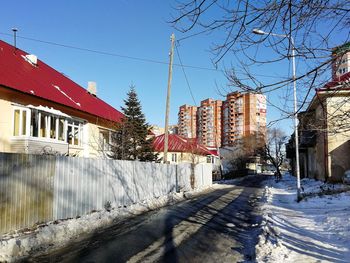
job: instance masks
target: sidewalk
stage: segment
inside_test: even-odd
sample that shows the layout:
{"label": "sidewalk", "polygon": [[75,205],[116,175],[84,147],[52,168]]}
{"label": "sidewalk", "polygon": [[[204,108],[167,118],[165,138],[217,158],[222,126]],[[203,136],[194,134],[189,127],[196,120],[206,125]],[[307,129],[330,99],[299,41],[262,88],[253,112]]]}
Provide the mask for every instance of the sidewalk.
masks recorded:
{"label": "sidewalk", "polygon": [[262,208],[263,216],[263,232],[260,237],[258,245],[256,246],[258,262],[349,262],[350,258],[350,191],[339,194],[327,195],[318,195],[317,193],[328,191],[338,191],[343,189],[344,185],[330,185],[317,181],[309,179],[303,179],[301,183],[305,193],[310,194],[310,197],[305,198],[299,203],[296,202],[296,178],[286,174],[277,184],[272,177],[265,188],[265,203]]}

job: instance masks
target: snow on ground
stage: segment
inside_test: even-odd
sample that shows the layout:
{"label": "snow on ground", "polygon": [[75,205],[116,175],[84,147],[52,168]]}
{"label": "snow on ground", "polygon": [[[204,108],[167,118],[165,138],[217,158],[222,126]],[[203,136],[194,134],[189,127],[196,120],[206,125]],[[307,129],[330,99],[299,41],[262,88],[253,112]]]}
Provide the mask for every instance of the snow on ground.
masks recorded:
{"label": "snow on ground", "polygon": [[303,179],[301,183],[305,197],[300,203],[296,203],[296,178],[287,173],[280,182],[275,182],[272,177],[265,188],[265,203],[262,207],[263,215],[263,220],[262,225],[263,231],[259,238],[259,242],[256,248],[258,262],[350,262],[350,191],[349,186],[340,184],[336,185],[325,184],[321,182],[310,179]]}
{"label": "snow on ground", "polygon": [[131,205],[130,207],[113,209],[110,212],[106,211],[98,211],[76,218],[65,220],[58,220],[49,222],[29,228],[0,236],[0,262],[13,262],[19,260],[23,257],[37,251],[42,252],[50,249],[62,247],[66,245],[74,239],[91,234],[96,230],[100,228],[106,227],[114,223],[145,212],[182,201],[189,198],[217,189],[228,187],[227,185],[215,185],[187,192],[176,193],[172,193],[168,195],[143,201],[142,203]]}

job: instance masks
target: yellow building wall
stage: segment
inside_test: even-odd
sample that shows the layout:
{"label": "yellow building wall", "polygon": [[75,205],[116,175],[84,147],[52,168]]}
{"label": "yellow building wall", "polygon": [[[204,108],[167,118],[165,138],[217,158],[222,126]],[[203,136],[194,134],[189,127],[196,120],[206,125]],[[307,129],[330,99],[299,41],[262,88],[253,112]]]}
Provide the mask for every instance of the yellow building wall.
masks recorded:
{"label": "yellow building wall", "polygon": [[[167,155],[167,159],[171,164],[184,163],[196,163],[194,164],[203,163],[207,163],[207,158],[206,156],[198,155],[194,155],[190,153],[176,152],[168,152]],[[162,160],[164,156],[164,152],[159,152],[158,154],[158,158]],[[172,161],[172,155],[175,154],[177,155],[177,162]]]}
{"label": "yellow building wall", "polygon": [[323,109],[320,104],[316,109],[315,114],[316,125],[318,132],[317,139],[314,152],[315,154],[315,158],[314,158],[316,163],[315,168],[316,168],[313,174],[315,178],[316,179],[324,181],[326,179],[325,164],[325,145],[324,120]]}
{"label": "yellow building wall", "polygon": [[0,96],[0,148],[0,152],[10,152],[10,138],[12,135],[13,110],[12,109],[11,102],[8,101],[4,99]]}
{"label": "yellow building wall", "polygon": [[86,121],[86,123],[83,128],[83,137],[81,146],[75,146],[69,145],[68,152],[69,155],[83,157],[102,157],[103,155],[99,146],[98,139],[99,141],[99,133],[100,129],[108,129],[113,126],[110,121],[106,121],[93,115],[78,111],[68,107],[45,100],[0,86],[0,152],[12,152],[11,145],[11,141],[13,130],[13,104],[16,103],[24,106],[27,105],[52,107],[53,108],[71,116]]}
{"label": "yellow building wall", "polygon": [[99,137],[100,129],[107,129],[106,127],[98,125],[91,123],[87,123],[87,124],[84,131],[84,136],[86,136],[86,140],[84,146],[86,150],[88,156],[85,157],[106,157],[103,153],[101,147],[100,140],[99,142]]}
{"label": "yellow building wall", "polygon": [[345,171],[350,169],[350,118],[345,114],[350,111],[350,102],[349,97],[345,96],[335,96],[333,97],[327,98],[327,108],[328,116],[327,114],[328,132],[328,147],[329,169],[331,171],[329,180],[335,182],[341,180],[343,175]]}

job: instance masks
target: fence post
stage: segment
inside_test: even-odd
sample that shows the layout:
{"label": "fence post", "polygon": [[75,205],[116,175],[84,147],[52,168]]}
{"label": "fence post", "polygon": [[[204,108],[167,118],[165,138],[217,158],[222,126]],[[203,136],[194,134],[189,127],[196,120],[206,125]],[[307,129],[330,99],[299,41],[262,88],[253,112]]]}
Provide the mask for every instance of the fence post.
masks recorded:
{"label": "fence post", "polygon": [[179,193],[179,189],[178,178],[178,164],[176,164],[175,171],[175,181],[176,179],[175,184],[175,189],[176,193]]}

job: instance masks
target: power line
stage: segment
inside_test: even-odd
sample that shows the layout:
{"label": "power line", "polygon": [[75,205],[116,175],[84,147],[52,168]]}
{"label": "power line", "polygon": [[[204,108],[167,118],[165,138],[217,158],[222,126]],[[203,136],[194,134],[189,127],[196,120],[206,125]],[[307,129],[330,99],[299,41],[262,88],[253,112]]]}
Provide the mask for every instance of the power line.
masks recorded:
{"label": "power line", "polygon": [[[48,41],[32,38],[20,36],[17,35],[17,38],[19,38],[32,41],[61,47],[66,48],[98,54],[123,58],[135,60],[146,62],[159,64],[168,65],[168,62],[157,60],[151,59],[132,56],[115,53],[103,51],[92,49],[84,48],[76,46],[58,43],[56,42]],[[200,67],[200,66],[187,65],[173,64],[174,66],[191,68],[196,69],[212,71],[218,72],[222,72],[224,71],[213,68]],[[0,32],[0,34],[9,36],[13,36],[11,34],[5,33]]]}
{"label": "power line", "polygon": [[175,45],[175,49],[181,66],[183,72],[189,91],[194,103],[194,105],[197,105],[190,85],[188,80],[187,75],[183,66],[183,65],[179,52],[178,47],[179,46]]}
{"label": "power line", "polygon": [[[17,38],[19,38],[27,40],[55,46],[72,49],[82,51],[103,55],[117,57],[134,60],[151,63],[157,64],[168,65],[168,62],[152,59],[138,57],[109,52],[92,49],[85,48],[71,45],[63,44],[55,42],[37,39],[28,37],[20,36],[17,35]],[[188,68],[208,71],[217,72],[225,74],[225,71],[220,69],[204,67],[200,66],[188,65],[183,65],[174,63],[173,66]],[[259,74],[255,74],[253,75],[262,77],[271,78],[281,78],[278,76],[267,75]],[[11,34],[0,32],[1,35],[12,36],[12,34]],[[244,72],[240,73],[244,74]]]}

